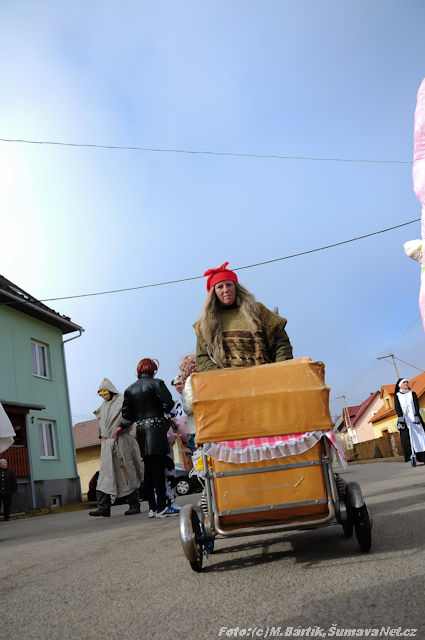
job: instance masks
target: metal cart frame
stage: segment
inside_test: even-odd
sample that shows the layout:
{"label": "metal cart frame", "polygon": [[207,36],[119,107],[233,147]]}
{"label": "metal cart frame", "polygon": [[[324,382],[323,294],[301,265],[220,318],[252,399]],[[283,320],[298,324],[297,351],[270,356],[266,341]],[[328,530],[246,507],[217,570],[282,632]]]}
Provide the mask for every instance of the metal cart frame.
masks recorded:
{"label": "metal cart frame", "polygon": [[[214,471],[203,452],[203,462],[205,473],[205,496],[206,506],[198,511],[191,505],[186,505],[181,509],[179,517],[180,535],[184,553],[193,570],[200,572],[202,568],[203,556],[213,552],[215,539],[262,534],[282,531],[310,529],[329,525],[333,520],[342,525],[346,537],[351,537],[355,528],[357,540],[362,551],[369,551],[371,544],[371,535],[372,521],[359,485],[354,482],[347,483],[333,471],[329,440],[324,436],[320,459],[294,462],[250,468],[233,469],[228,471]],[[315,466],[321,466],[326,490],[326,498],[288,503],[278,503],[239,509],[219,510],[214,480],[221,477],[262,473]],[[224,526],[221,519],[226,516],[233,516],[262,513],[311,506],[320,504],[327,505],[327,514],[322,517],[308,515],[285,519],[269,520],[259,520],[254,524],[243,523]]]}

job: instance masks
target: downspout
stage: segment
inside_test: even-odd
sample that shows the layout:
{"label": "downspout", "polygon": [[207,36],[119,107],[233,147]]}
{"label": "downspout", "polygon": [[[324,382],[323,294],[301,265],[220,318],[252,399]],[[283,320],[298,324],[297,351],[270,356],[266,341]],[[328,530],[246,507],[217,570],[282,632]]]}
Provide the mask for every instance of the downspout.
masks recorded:
{"label": "downspout", "polygon": [[74,458],[75,472],[78,479],[79,495],[79,501],[82,502],[81,480],[78,471],[76,455],[74,434],[73,431],[71,408],[69,390],[67,371],[65,352],[64,345],[68,342],[78,338],[82,336],[83,329],[79,329],[79,335],[70,338],[66,340],[62,341],[62,348],[63,354],[65,375],[66,387],[67,398],[68,404],[68,408],[71,430],[72,442]]}
{"label": "downspout", "polygon": [[26,414],[25,417],[26,434],[28,445],[27,449],[28,453],[29,468],[30,474],[30,484],[31,492],[32,508],[35,509],[36,507],[35,489],[34,482],[33,470],[32,461],[31,448],[29,439],[29,435],[28,414]]}

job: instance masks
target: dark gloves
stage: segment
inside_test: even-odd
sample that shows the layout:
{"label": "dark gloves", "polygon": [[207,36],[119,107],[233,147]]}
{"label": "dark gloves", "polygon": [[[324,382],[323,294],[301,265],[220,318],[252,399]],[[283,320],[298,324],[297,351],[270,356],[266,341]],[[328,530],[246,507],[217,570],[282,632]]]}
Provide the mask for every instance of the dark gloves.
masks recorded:
{"label": "dark gloves", "polygon": [[403,418],[399,418],[396,425],[398,430],[405,429],[406,425],[405,424],[405,419]]}

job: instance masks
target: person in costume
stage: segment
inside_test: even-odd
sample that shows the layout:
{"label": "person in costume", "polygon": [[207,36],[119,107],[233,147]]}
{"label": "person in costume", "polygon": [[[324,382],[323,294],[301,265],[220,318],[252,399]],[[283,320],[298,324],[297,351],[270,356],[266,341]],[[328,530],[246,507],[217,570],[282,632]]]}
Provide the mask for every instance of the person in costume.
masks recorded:
{"label": "person in costume", "polygon": [[0,404],[0,453],[2,453],[8,449],[13,444],[15,436],[15,431],[9,418],[1,403]]}
{"label": "person in costume", "polygon": [[167,435],[168,428],[165,421],[164,415],[169,413],[174,405],[171,394],[163,381],[154,377],[159,367],[158,361],[146,358],[140,361],[137,367],[138,380],[128,387],[124,393],[124,401],[122,409],[123,423],[123,428],[130,428],[133,423],[137,422],[137,437],[145,469],[145,486],[146,494],[149,505],[149,518],[162,517],[167,515],[165,484],[165,469],[166,457],[169,450]]}
{"label": "person in costume", "polygon": [[200,319],[193,325],[197,336],[196,362],[200,372],[229,367],[246,367],[292,359],[292,348],[285,330],[287,321],[255,300],[254,296],[238,282],[237,274],[227,268],[228,261],[220,267],[206,271],[208,292]]}
{"label": "person in costume", "polygon": [[[253,295],[239,283],[236,273],[227,268],[229,263],[225,262],[220,268],[207,270],[204,274],[207,278],[207,289],[208,293],[203,306],[203,312],[199,320],[193,325],[197,336],[196,355],[196,362],[199,372],[235,367],[247,367],[288,360],[293,358],[291,345],[285,330],[287,321],[258,302]],[[187,395],[184,406],[189,410],[193,396],[190,392],[191,383],[190,378],[185,382],[188,386]],[[207,515],[206,497],[204,489],[199,503],[203,512]]]}
{"label": "person in costume", "polygon": [[182,380],[181,374],[179,374],[171,381],[171,385],[175,388],[179,395],[179,399],[175,402],[173,410],[171,412],[172,417],[177,420],[184,415],[182,393],[184,387],[184,383]]}
{"label": "person in costume", "polygon": [[190,438],[189,447],[193,452],[195,448],[194,439],[196,432],[195,420],[192,407],[193,393],[193,389],[191,381],[191,374],[199,372],[196,360],[196,355],[191,354],[184,357],[180,367],[182,374],[181,376],[184,387],[182,392],[183,404],[183,408],[187,417],[186,420],[186,428]]}
{"label": "person in costume", "polygon": [[130,508],[126,511],[124,515],[132,515],[140,513],[140,502],[139,489],[142,479],[141,457],[139,447],[135,439],[130,433],[132,424],[122,425],[122,408],[124,397],[106,377],[100,384],[98,393],[103,399],[103,403],[94,413],[99,421],[99,436],[101,440],[100,470],[97,487],[97,509],[89,512],[90,516],[97,516],[110,517],[111,496],[117,498],[126,497]]}
{"label": "person in costume", "polygon": [[184,418],[183,405],[181,394],[184,385],[181,381],[181,376],[177,375],[170,383],[178,392],[180,396],[178,400],[174,403],[174,406],[167,418],[171,424],[167,433],[169,448],[166,458],[165,465],[166,498],[167,510],[166,515],[170,516],[177,515],[181,508],[175,501],[176,493],[175,494],[176,480],[176,476],[174,458],[174,450],[173,446],[175,442],[176,435],[175,430],[179,430],[178,419]]}
{"label": "person in costume", "polygon": [[[410,459],[414,467],[416,460],[425,463],[425,433],[423,420],[421,416],[417,394],[409,388],[407,379],[401,378],[397,381],[395,389],[395,409],[398,416],[397,428],[399,429],[401,442],[406,463]],[[412,444],[414,450],[412,452]]]}

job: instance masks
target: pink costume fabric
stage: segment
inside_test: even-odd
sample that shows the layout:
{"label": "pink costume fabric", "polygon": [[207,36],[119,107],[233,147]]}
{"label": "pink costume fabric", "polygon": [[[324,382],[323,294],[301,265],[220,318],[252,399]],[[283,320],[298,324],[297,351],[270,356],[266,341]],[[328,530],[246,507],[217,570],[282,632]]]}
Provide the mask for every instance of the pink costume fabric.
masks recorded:
{"label": "pink costume fabric", "polygon": [[300,454],[314,446],[323,436],[327,437],[330,441],[339,463],[343,467],[347,466],[344,455],[340,449],[334,433],[330,430],[326,431],[307,432],[299,434],[291,434],[268,437],[260,437],[231,441],[224,441],[213,443],[207,443],[203,445],[203,450],[210,458],[224,462],[243,463],[258,462],[262,460],[283,457]]}
{"label": "pink costume fabric", "polygon": [[423,249],[425,241],[425,78],[422,82],[417,95],[417,103],[415,112],[414,127],[414,148],[413,169],[412,174],[414,191],[422,206],[421,233],[422,239],[406,242],[404,246],[407,255],[421,263],[421,285],[420,289],[419,304],[424,328],[425,330],[425,262]]}

